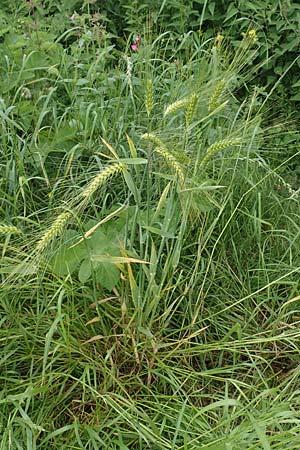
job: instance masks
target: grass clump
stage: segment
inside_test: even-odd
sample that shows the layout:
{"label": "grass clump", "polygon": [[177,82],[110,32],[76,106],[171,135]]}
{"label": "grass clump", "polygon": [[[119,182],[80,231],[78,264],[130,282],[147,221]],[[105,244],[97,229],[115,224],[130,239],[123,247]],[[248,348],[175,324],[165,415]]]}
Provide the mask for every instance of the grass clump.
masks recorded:
{"label": "grass clump", "polygon": [[[13,96],[8,91],[2,103],[9,106],[2,124],[1,203],[1,222],[15,225],[1,225],[0,356],[0,449],[59,449],[213,449],[296,449],[299,445],[299,307],[299,197],[277,187],[286,181],[279,172],[288,160],[273,169],[264,158],[265,143],[272,131],[263,128],[262,110],[254,111],[253,97],[241,104],[235,95],[239,78],[244,79],[239,64],[256,56],[244,43],[228,63],[219,48],[206,48],[193,33],[186,37],[184,53],[174,46],[170,60],[165,54],[167,33],[152,40],[140,39],[138,51],[129,52],[130,42],[115,54],[105,45],[99,49],[83,23],[80,38],[70,29],[71,40],[64,42],[69,52],[61,52],[56,75],[39,64],[33,69],[50,84],[51,90],[36,92],[28,99],[18,96],[18,89],[28,88],[26,79],[20,78]],[[25,103],[34,114],[30,122],[20,115]],[[174,64],[174,54],[181,62]]]}

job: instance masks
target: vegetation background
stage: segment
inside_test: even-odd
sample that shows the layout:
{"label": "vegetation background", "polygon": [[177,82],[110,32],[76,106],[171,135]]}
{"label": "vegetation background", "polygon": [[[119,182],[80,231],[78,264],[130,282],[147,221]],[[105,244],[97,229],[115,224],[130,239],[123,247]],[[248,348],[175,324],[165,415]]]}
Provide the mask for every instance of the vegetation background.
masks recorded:
{"label": "vegetation background", "polygon": [[299,449],[300,251],[300,218],[298,110],[299,34],[300,8],[296,1],[157,1],[145,2],[56,0],[7,2],[0,1],[0,118],[1,134],[0,157],[0,449],[189,449],[233,450],[238,449]]}

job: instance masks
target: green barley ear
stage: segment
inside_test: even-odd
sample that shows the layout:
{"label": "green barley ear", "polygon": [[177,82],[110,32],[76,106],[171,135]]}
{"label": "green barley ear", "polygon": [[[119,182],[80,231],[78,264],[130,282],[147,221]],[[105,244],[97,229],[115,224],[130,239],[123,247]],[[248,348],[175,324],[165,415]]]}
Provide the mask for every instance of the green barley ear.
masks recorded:
{"label": "green barley ear", "polygon": [[0,223],[0,235],[15,234],[21,234],[22,232],[17,227],[9,225],[1,225]]}
{"label": "green barley ear", "polygon": [[198,95],[196,94],[191,94],[188,100],[186,114],[186,123],[188,126],[191,122],[193,118],[197,103],[198,99]]}
{"label": "green barley ear", "polygon": [[142,136],[142,138],[149,141],[155,145],[154,151],[162,156],[170,167],[174,170],[176,174],[181,185],[185,184],[184,183],[184,174],[183,172],[180,164],[174,155],[168,151],[167,147],[164,144],[157,136],[152,133],[147,133]]}
{"label": "green barley ear", "polygon": [[50,228],[49,229],[42,237],[38,242],[36,247],[36,251],[39,253],[43,253],[46,249],[55,238],[61,235],[66,225],[70,219],[71,219],[72,215],[70,212],[66,211],[62,213],[54,220],[54,221]]}
{"label": "green barley ear", "polygon": [[104,170],[94,178],[82,192],[80,196],[84,198],[84,202],[88,202],[91,197],[97,189],[105,183],[109,178],[126,169],[126,165],[122,163],[116,163],[111,165]]}
{"label": "green barley ear", "polygon": [[224,78],[217,83],[217,84],[209,100],[208,107],[208,111],[211,112],[213,111],[219,106],[220,100],[226,84]]}
{"label": "green barley ear", "polygon": [[180,164],[187,165],[191,163],[191,158],[181,151],[176,150],[172,150],[172,153],[173,155]]}
{"label": "green barley ear", "polygon": [[200,168],[205,168],[205,167],[210,160],[220,151],[239,144],[240,142],[241,144],[241,139],[239,138],[234,138],[230,139],[226,139],[218,141],[213,144],[208,148],[206,153],[203,159],[200,164]]}
{"label": "green barley ear", "polygon": [[[70,212],[67,211],[62,213],[55,219],[53,223],[49,229],[42,237],[38,242],[35,250],[39,253],[43,253],[55,238],[61,235],[72,216]],[[102,185],[112,176],[125,169],[127,166],[121,163],[117,163],[108,167],[91,181],[89,185],[85,188],[81,194],[83,200],[79,206],[84,207],[91,197],[96,190]]]}
{"label": "green barley ear", "polygon": [[142,139],[147,140],[156,145],[157,146],[162,147],[164,146],[163,142],[154,134],[152,133],[146,133],[142,135]]}
{"label": "green barley ear", "polygon": [[173,169],[177,176],[179,181],[180,185],[184,185],[184,174],[180,164],[179,163],[173,155],[167,150],[165,146],[161,146],[163,147],[155,147],[154,151],[162,156],[170,167]]}
{"label": "green barley ear", "polygon": [[182,109],[186,109],[189,103],[190,97],[185,97],[184,99],[178,100],[171,104],[167,107],[164,113],[164,116],[166,116],[175,112]]}
{"label": "green barley ear", "polygon": [[148,79],[146,83],[146,87],[145,102],[146,109],[148,117],[149,117],[152,111],[154,105],[153,94],[153,87],[152,80]]}

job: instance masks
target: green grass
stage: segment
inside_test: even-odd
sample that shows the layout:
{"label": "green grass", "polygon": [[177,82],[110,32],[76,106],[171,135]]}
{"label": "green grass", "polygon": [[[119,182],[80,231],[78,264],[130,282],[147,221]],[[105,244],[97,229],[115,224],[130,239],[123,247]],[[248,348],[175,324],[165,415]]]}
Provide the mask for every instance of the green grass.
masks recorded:
{"label": "green grass", "polygon": [[[197,35],[186,36],[181,48],[174,44],[168,32],[153,38],[144,36],[138,53],[130,52],[130,40],[121,51],[111,48],[109,38],[91,37],[86,23],[75,32],[70,28],[61,36],[33,35],[26,52],[6,37],[1,48],[3,63],[0,79],[3,94],[1,102],[0,223],[1,276],[0,305],[0,449],[208,449],[215,450],[256,449],[299,449],[299,359],[300,345],[299,310],[300,224],[299,191],[284,179],[284,168],[299,157],[299,149],[282,148],[282,157],[278,159],[278,144],[285,133],[266,125],[267,110],[255,93],[242,103],[235,94],[240,84],[247,81],[247,70],[255,56],[255,44],[243,41],[234,56],[215,48],[212,42],[202,43]],[[272,144],[278,165],[269,164]]]}

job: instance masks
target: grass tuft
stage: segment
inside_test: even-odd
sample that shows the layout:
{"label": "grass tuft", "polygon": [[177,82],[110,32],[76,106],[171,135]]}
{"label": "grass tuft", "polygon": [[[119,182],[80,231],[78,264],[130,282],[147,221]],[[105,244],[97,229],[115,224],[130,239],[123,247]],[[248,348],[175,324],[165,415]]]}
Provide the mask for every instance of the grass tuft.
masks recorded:
{"label": "grass tuft", "polygon": [[[97,13],[97,2],[84,2],[75,14],[68,2],[36,2],[34,6],[18,5],[18,16],[25,14],[25,22],[12,19],[13,35],[7,28],[0,43],[1,126],[0,167],[0,450],[28,449],[32,450],[59,449],[161,450],[298,449],[300,440],[299,426],[300,284],[300,203],[297,173],[299,151],[296,131],[285,132],[285,124],[272,124],[265,106],[267,96],[258,90],[242,99],[241,94],[255,68],[258,42],[250,31],[233,49],[219,38],[205,42],[193,31],[177,38],[167,31],[150,38],[151,33],[130,37],[127,42],[105,31],[106,18]],[[131,9],[133,21],[139,11]]]}

